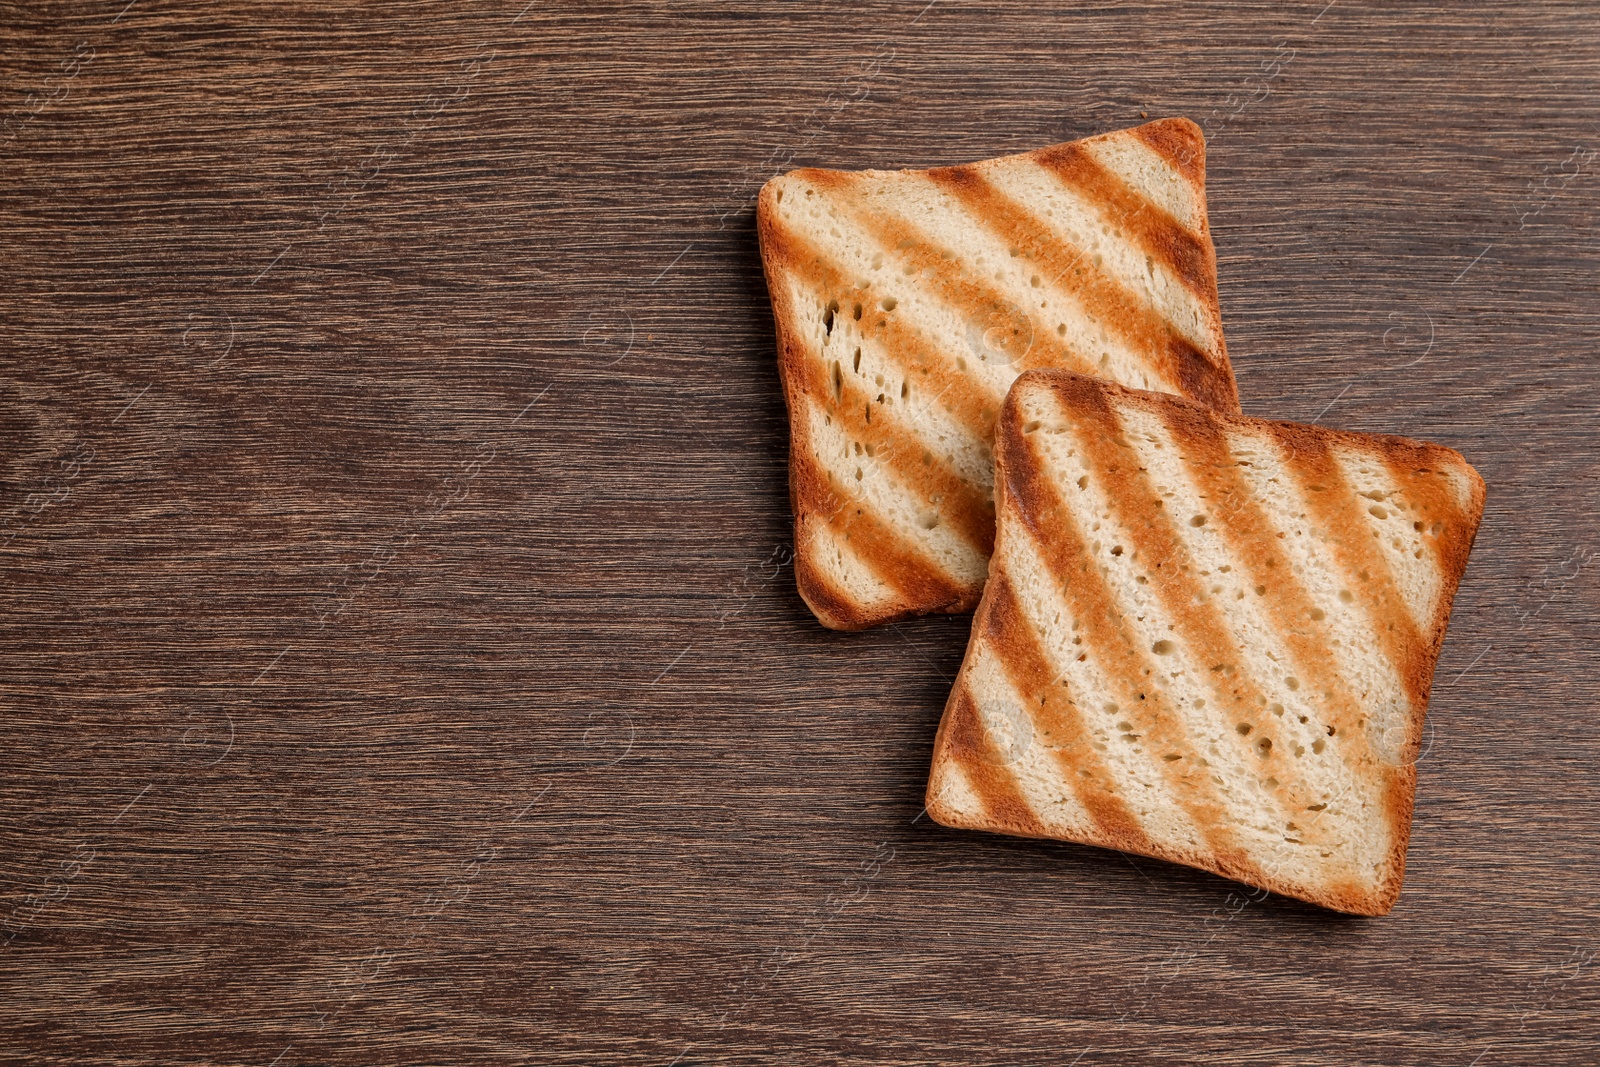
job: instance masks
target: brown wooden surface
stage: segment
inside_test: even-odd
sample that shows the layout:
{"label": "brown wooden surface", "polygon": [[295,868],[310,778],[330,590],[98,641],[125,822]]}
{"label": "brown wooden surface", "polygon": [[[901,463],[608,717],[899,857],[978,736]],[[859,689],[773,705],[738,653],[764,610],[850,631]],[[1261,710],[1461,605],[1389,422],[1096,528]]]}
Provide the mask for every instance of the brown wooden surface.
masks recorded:
{"label": "brown wooden surface", "polygon": [[[1600,1045],[1600,776],[1595,760],[1600,549],[1595,429],[1600,331],[1600,39],[1592,6],[1488,4],[1406,13],[1375,3],[1083,7],[917,1],[871,5],[243,4],[77,1],[0,7],[0,700],[6,731],[0,790],[0,1063],[1239,1064],[1589,1065]],[[917,818],[934,727],[968,626],[954,617],[850,636],[821,631],[793,592],[784,465],[787,433],[750,210],[759,183],[789,165],[922,166],[971,160],[1134,124],[1144,116],[1190,115],[1211,134],[1210,197],[1229,344],[1246,412],[1426,437],[1461,449],[1489,481],[1489,505],[1440,664],[1403,898],[1387,920],[1346,919],[1179,868],[1079,847],[946,831]]]}

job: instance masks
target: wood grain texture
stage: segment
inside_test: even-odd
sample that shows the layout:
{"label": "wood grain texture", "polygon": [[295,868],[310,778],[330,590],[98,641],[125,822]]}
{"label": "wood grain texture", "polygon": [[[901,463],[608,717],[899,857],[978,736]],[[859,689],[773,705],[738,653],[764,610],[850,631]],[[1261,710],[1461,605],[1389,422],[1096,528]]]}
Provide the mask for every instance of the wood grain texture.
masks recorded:
{"label": "wood grain texture", "polygon": [[[8,732],[0,768],[0,1062],[39,1064],[623,1063],[628,1064],[1591,1064],[1600,1041],[1600,820],[1596,420],[1600,326],[1600,41],[1586,4],[1466,4],[1444,12],[1359,2],[1086,7],[1042,3],[710,4],[270,4],[78,1],[0,6],[0,706]],[[1490,497],[1434,688],[1404,895],[1386,920],[1348,920],[1186,870],[1085,848],[946,831],[918,818],[935,723],[965,642],[966,619],[926,620],[859,635],[822,632],[792,588],[783,409],[751,215],[760,182],[790,165],[926,167],[975,160],[1135,124],[1145,116],[1189,115],[1209,132],[1208,193],[1230,352],[1246,413],[1422,437],[1459,449],[1486,476]]]}

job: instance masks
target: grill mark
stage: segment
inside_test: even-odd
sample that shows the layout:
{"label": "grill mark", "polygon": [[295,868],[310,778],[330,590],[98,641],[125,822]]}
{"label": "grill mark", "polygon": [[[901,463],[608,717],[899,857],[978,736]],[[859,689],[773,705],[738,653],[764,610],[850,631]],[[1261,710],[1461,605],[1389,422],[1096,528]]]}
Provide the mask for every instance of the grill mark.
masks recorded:
{"label": "grill mark", "polygon": [[[993,500],[936,456],[925,466],[901,447],[908,440],[921,447],[925,444],[886,407],[874,404],[866,393],[846,378],[840,381],[841,398],[834,403],[822,400],[834,390],[820,357],[808,353],[802,367],[805,389],[842,425],[846,434],[873,449],[873,454],[859,458],[862,465],[878,462],[885,464],[898,481],[917,497],[936,509],[964,540],[986,557],[993,553],[994,513]],[[876,406],[876,418],[869,422],[863,413]]]}
{"label": "grill mark", "polygon": [[1007,419],[1000,425],[1007,499],[1077,617],[1082,618],[1086,645],[1104,665],[1104,672],[1120,700],[1139,718],[1143,734],[1159,742],[1166,752],[1177,752],[1185,758],[1162,767],[1174,795],[1210,847],[1213,869],[1253,884],[1265,875],[1238,843],[1227,825],[1227,813],[1210,781],[1210,769],[1197,764],[1194,750],[1179,730],[1168,727],[1179,720],[1153,685],[1146,693],[1155,699],[1140,699],[1130,680],[1154,674],[1154,669],[1127,630],[1113,594],[1090,559],[1078,529],[1049,481],[1041,473],[1038,461],[1021,432],[1020,419]]}
{"label": "grill mark", "polygon": [[1048,328],[994,286],[986,284],[953,259],[943,256],[938,245],[909,222],[889,216],[882,209],[863,204],[855,188],[858,175],[846,172],[818,171],[807,173],[814,184],[827,188],[839,205],[853,216],[854,222],[870,235],[884,254],[912,267],[921,280],[940,300],[968,322],[980,321],[1007,308],[1016,308],[1027,319],[1033,334],[1028,350],[1011,365],[1018,372],[1035,367],[1058,367],[1093,375],[1098,373],[1095,362],[1057,338],[1053,328]]}
{"label": "grill mark", "polygon": [[913,603],[930,605],[930,612],[963,601],[963,589],[914,543],[880,517],[867,502],[830,475],[809,452],[796,452],[792,460],[801,473],[800,484],[808,482],[819,491],[817,498],[805,500],[807,516],[824,524],[840,539],[848,543],[864,565],[882,581]]}
{"label": "grill mark", "polygon": [[[876,321],[868,320],[862,336],[873,338],[882,354],[909,376],[919,375],[925,389],[933,389],[934,402],[939,402],[977,441],[991,441],[997,412],[1003,396],[992,393],[971,375],[953,369],[957,359],[904,325],[901,319],[888,315]],[[776,217],[770,219],[766,236],[783,268],[811,290],[837,295],[843,305],[848,294],[861,294],[864,304],[870,300],[871,287],[857,288],[849,282],[840,267],[809,242],[788,230]],[[932,359],[918,359],[919,353],[927,353]]]}
{"label": "grill mark", "polygon": [[1195,233],[1163,208],[1136,192],[1119,176],[1099,162],[1078,141],[1046,148],[1033,154],[1038,163],[1114,219],[1122,226],[1147,254],[1163,263],[1180,282],[1209,307],[1216,301],[1216,273],[1214,249],[1207,235]]}
{"label": "grill mark", "polygon": [[1218,410],[1234,413],[1241,412],[1235,380],[1230,369],[1220,367],[1204,352],[1182,337],[1175,334],[1169,339],[1168,354],[1183,395]]}
{"label": "grill mark", "polygon": [[1261,606],[1294,658],[1295,670],[1306,678],[1312,690],[1328,694],[1325,706],[1339,746],[1355,745],[1360,753],[1375,760],[1366,732],[1355,727],[1364,714],[1363,705],[1346,680],[1331,649],[1332,623],[1312,620],[1310,612],[1316,605],[1296,575],[1287,553],[1280,549],[1275,524],[1254,498],[1253,492],[1237,465],[1221,429],[1205,412],[1163,403],[1158,412],[1174,442],[1181,442],[1180,457],[1197,489],[1218,519],[1216,526],[1228,544],[1230,554],[1236,561],[1263,560],[1257,578],[1271,574],[1275,584],[1273,598],[1262,598]]}
{"label": "grill mark", "polygon": [[1438,535],[1425,533],[1421,539],[1428,547],[1437,567],[1446,578],[1435,613],[1440,629],[1449,612],[1452,592],[1449,588],[1449,576],[1464,573],[1475,526],[1458,505],[1442,471],[1448,460],[1439,448],[1399,439],[1390,439],[1374,458],[1386,464],[1393,478],[1429,524],[1436,522],[1443,527]]}
{"label": "grill mark", "polygon": [[1131,133],[1187,179],[1192,186],[1203,188],[1205,172],[1205,147],[1203,134],[1197,125],[1185,118],[1152,122],[1133,129]]}
{"label": "grill mark", "polygon": [[800,592],[800,597],[821,620],[837,627],[845,627],[855,618],[860,608],[839,588],[825,570],[815,565],[810,552],[796,552],[795,557],[795,586]]}
{"label": "grill mark", "polygon": [[[1432,674],[1427,647],[1408,606],[1398,588],[1388,560],[1374,550],[1367,536],[1332,538],[1328,545],[1351,585],[1364,590],[1361,598],[1382,646],[1402,680],[1413,716],[1426,706]],[[1287,466],[1300,483],[1301,494],[1325,528],[1332,530],[1367,530],[1358,498],[1324,440],[1280,424],[1267,424],[1277,441]],[[1313,484],[1325,486],[1324,492],[1311,492],[1305,488]],[[1363,572],[1370,578],[1360,581]]]}
{"label": "grill mark", "polygon": [[960,202],[971,215],[1011,246],[1018,249],[1050,275],[1052,285],[1078,298],[1092,318],[1106,324],[1172,386],[1209,403],[1214,401],[1216,370],[1203,353],[1183,337],[1152,306],[1104,272],[1092,269],[1082,273],[1074,269],[1088,256],[1084,250],[1072,248],[1054,237],[1048,225],[992,185],[974,167],[952,167],[929,170],[926,175]]}
{"label": "grill mark", "polygon": [[[1076,418],[1069,420],[1096,476],[1107,479],[1106,499],[1138,552],[1164,577],[1150,585],[1185,642],[1203,664],[1229,663],[1237,652],[1227,624],[1194,576],[1197,566],[1166,507],[1149,507],[1149,502],[1161,500],[1133,448],[1123,442],[1123,426],[1101,390],[1072,382],[1058,388],[1058,395],[1069,393]],[[1213,690],[1237,717],[1233,722],[1250,721],[1273,742],[1261,768],[1280,780],[1285,799],[1275,798],[1279,811],[1293,821],[1310,802],[1290,754],[1284,728],[1268,710],[1267,696],[1240,665],[1230,689],[1220,680]],[[1224,733],[1244,755],[1246,767],[1259,758],[1255,742],[1240,736],[1224,724]],[[1310,840],[1310,832],[1301,830],[1301,840]]]}
{"label": "grill mark", "polygon": [[807,536],[804,525],[800,525],[796,532],[798,550],[794,560],[796,585],[802,599],[825,624],[837,628],[847,629],[852,627],[860,616],[859,598],[853,597],[839,588],[825,570],[816,563],[813,553],[820,551],[814,544],[807,545],[802,539]]}
{"label": "grill mark", "polygon": [[962,679],[952,693],[937,743],[946,756],[960,765],[967,778],[970,789],[984,808],[984,814],[991,824],[1008,832],[1025,836],[1041,837],[1047,835],[1018,787],[1014,774],[1001,758],[983,725],[969,690]]}
{"label": "grill mark", "polygon": [[986,592],[987,613],[983,630],[985,642],[995,649],[1005,649],[1009,654],[993,656],[1014,688],[1021,696],[1035,726],[1034,737],[1049,734],[1079,739],[1069,747],[1054,747],[1055,758],[1075,795],[1107,840],[1118,848],[1148,854],[1154,847],[1140,822],[1118,794],[1108,769],[1086,741],[1090,733],[1071,697],[1062,698],[1053,684],[1060,675],[1053,671],[1032,627],[1028,625],[1008,575],[997,567]]}

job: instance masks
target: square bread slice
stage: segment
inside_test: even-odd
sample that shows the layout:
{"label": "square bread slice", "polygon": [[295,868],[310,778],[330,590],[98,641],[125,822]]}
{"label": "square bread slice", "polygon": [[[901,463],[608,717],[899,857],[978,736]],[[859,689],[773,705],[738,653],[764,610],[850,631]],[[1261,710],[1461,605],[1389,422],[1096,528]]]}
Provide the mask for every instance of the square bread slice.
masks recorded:
{"label": "square bread slice", "polygon": [[927,797],[929,815],[944,825],[1099,845],[1183,863],[1337,910],[1373,916],[1390,911],[1400,891],[1414,795],[1415,763],[1435,663],[1484,504],[1484,482],[1459,454],[1442,446],[1220,413],[1161,393],[1138,391],[1057,370],[1021,375],[1008,395],[997,430],[998,541],[967,652],[938,731]]}
{"label": "square bread slice", "polygon": [[1238,411],[1235,383],[1224,345],[1205,202],[1203,137],[1192,121],[1174,119],[972,165],[917,171],[796,170],[767,182],[756,213],[761,251],[776,322],[780,372],[791,423],[791,498],[795,516],[795,571],[800,593],[822,623],[835,629],[859,629],[920,614],[971,611],[981,594],[993,541],[992,424],[1011,383],[1024,368],[1060,367],[1182,395],[1223,410]]}

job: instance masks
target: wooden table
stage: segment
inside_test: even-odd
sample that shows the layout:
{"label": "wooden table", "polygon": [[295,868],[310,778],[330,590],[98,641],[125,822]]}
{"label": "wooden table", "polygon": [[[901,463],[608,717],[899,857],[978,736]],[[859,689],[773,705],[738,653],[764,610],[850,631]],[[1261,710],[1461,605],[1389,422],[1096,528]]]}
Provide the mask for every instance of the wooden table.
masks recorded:
{"label": "wooden table", "polygon": [[[363,6],[76,0],[4,7],[0,181],[0,695],[6,731],[0,794],[0,1062],[39,1064],[1190,1064],[1578,1065],[1600,1060],[1600,825],[1596,387],[1600,385],[1600,41],[1593,5],[1475,4],[1409,14],[1375,2],[1111,7],[917,0],[869,5],[409,3]],[[1210,199],[1228,338],[1247,412],[1430,438],[1461,449],[1488,479],[1490,501],[1439,669],[1404,895],[1390,918],[1355,920],[1116,852],[947,831],[918,816],[933,730],[967,635],[965,619],[936,619],[850,636],[820,630],[793,591],[785,468],[787,432],[751,215],[759,184],[790,165],[919,166],[971,160],[1136,124],[1146,116],[1189,115],[1210,135]]]}

